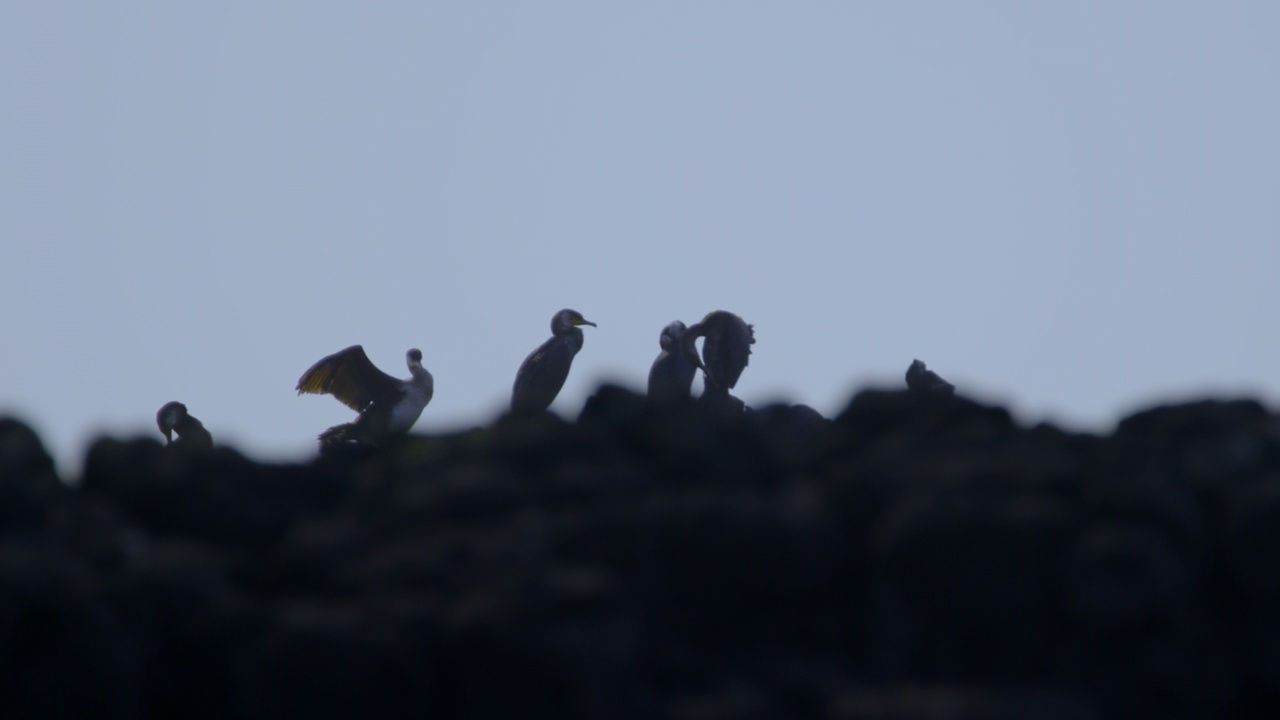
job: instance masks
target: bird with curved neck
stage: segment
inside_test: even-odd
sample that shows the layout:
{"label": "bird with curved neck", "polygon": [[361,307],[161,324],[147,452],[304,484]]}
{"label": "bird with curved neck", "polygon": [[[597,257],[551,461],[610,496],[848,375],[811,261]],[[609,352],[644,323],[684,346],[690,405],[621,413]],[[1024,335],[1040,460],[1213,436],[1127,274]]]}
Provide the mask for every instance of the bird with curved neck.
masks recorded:
{"label": "bird with curved neck", "polygon": [[211,434],[198,419],[189,414],[187,407],[182,402],[172,401],[162,406],[156,416],[157,426],[166,439],[166,445],[194,449],[211,449],[213,444]]}
{"label": "bird with curved neck", "polygon": [[674,321],[663,328],[660,334],[660,343],[661,351],[653,363],[648,378],[648,398],[661,402],[672,402],[689,399],[691,385],[697,369],[684,355],[680,350],[681,341],[686,331],[686,325],[680,321]]}
{"label": "bird with curved neck", "polygon": [[331,427],[319,435],[321,451],[346,442],[377,446],[388,436],[408,433],[434,395],[434,377],[422,365],[422,352],[416,348],[406,351],[406,362],[411,375],[408,379],[398,379],[378,369],[369,359],[361,345],[354,345],[319,360],[302,375],[296,386],[297,393],[330,394],[342,403],[359,413],[355,421]]}
{"label": "bird with curved neck", "polygon": [[[751,346],[755,342],[753,325],[747,323],[738,315],[718,309],[706,315],[703,320],[686,329],[680,342],[681,354],[692,365],[703,371],[704,385],[703,400],[710,402],[730,399],[729,390],[734,388],[749,361]],[[705,339],[700,354],[696,342],[700,337]]]}
{"label": "bird with curved neck", "polygon": [[555,314],[551,321],[552,336],[527,356],[519,368],[513,386],[511,405],[512,412],[518,414],[536,414],[546,410],[558,394],[567,379],[573,359],[583,346],[584,336],[580,326],[596,327],[596,323],[586,320],[577,310],[563,309]]}

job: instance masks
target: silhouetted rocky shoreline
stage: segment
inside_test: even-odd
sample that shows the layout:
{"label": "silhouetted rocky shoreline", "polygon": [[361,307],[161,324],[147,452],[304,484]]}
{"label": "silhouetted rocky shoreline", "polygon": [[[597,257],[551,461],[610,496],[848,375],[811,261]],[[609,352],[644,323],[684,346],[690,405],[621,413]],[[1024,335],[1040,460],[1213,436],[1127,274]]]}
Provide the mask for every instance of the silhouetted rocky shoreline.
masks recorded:
{"label": "silhouetted rocky shoreline", "polygon": [[1016,425],[1006,410],[951,396],[866,390],[830,423],[785,405],[728,418],[697,405],[660,406],[608,385],[592,397],[579,420],[504,417],[485,428],[448,436],[412,436],[374,452],[339,453],[301,465],[258,464],[225,447],[198,453],[163,447],[157,439],[99,440],[88,450],[81,479],[59,479],[37,435],[16,420],[0,422],[0,716],[7,718],[671,718],[693,720],[800,718],[894,720],[1280,717],[1280,420],[1255,401],[1201,402],[1133,414],[1105,437]]}

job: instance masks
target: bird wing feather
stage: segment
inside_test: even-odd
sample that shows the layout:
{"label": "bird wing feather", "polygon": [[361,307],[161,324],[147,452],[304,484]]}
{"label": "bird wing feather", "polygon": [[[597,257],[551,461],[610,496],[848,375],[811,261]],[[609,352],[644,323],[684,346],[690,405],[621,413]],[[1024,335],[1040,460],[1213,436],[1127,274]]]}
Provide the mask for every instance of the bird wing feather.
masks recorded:
{"label": "bird wing feather", "polygon": [[728,348],[730,356],[732,370],[728,379],[728,384],[730,388],[735,386],[749,362],[749,357],[751,353],[751,345],[755,343],[753,326],[738,319],[732,326]]}
{"label": "bird wing feather", "polygon": [[753,326],[730,313],[724,313],[715,319],[715,324],[719,326],[707,333],[704,343],[704,362],[715,366],[718,372],[723,372],[724,377],[716,377],[717,381],[723,383],[725,390],[734,388],[748,364],[751,351],[750,346],[755,343]]}
{"label": "bird wing feather", "polygon": [[560,338],[553,337],[528,356],[518,371],[513,390],[513,405],[517,409],[544,409],[549,406],[559,392],[568,376],[574,353],[569,345]]}
{"label": "bird wing feather", "polygon": [[302,375],[297,385],[297,393],[330,394],[350,408],[358,412],[365,410],[376,398],[393,396],[402,392],[402,382],[380,370],[372,363],[360,345],[353,345],[318,361]]}

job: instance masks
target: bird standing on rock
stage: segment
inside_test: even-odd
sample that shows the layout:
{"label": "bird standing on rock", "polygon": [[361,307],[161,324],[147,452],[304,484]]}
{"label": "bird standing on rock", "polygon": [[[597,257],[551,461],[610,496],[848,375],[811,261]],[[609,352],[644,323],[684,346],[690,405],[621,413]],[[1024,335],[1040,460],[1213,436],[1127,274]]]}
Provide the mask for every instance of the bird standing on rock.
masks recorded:
{"label": "bird standing on rock", "polygon": [[922,361],[914,359],[905,374],[906,383],[910,391],[919,393],[954,394],[955,386],[941,378],[938,374],[928,369]]}
{"label": "bird standing on rock", "polygon": [[[704,379],[704,396],[709,399],[728,398],[748,363],[751,352],[750,346],[755,343],[754,328],[737,315],[723,310],[718,310],[710,313],[685,331],[680,344],[682,355],[690,364],[702,370]],[[700,356],[695,342],[700,336],[705,338]]]}
{"label": "bird standing on rock", "polygon": [[519,414],[535,414],[546,410],[554,400],[567,378],[573,359],[583,346],[584,336],[580,326],[588,325],[596,328],[596,323],[586,320],[577,310],[563,309],[554,315],[551,321],[552,336],[529,355],[519,368],[513,387],[511,404],[512,412]]}
{"label": "bird standing on rock", "polygon": [[691,384],[696,372],[696,367],[689,362],[680,350],[681,340],[687,330],[685,324],[680,321],[674,321],[663,328],[660,335],[660,343],[661,351],[652,364],[648,379],[648,398],[665,403],[689,398]]}
{"label": "bird standing on rock", "polygon": [[331,394],[343,404],[360,413],[355,421],[331,427],[319,435],[321,450],[347,441],[376,446],[389,435],[407,433],[432,398],[434,391],[434,378],[422,365],[422,352],[414,347],[406,352],[406,361],[412,377],[406,380],[398,379],[380,370],[370,361],[361,345],[353,345],[318,361],[301,376],[296,387],[297,393]]}
{"label": "bird standing on rock", "polygon": [[[172,401],[162,406],[155,417],[160,431],[165,437],[167,445],[196,449],[212,449],[212,436],[199,420],[188,413],[187,407],[182,402]],[[172,437],[175,432],[177,437]]]}

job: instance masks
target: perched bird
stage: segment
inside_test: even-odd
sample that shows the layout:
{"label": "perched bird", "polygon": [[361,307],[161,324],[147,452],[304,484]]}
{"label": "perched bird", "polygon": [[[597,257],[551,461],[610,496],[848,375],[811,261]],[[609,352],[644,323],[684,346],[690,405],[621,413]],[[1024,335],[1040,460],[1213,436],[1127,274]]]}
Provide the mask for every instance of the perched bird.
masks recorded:
{"label": "perched bird", "polygon": [[906,383],[910,391],[922,393],[953,394],[955,389],[954,385],[941,378],[938,374],[928,369],[922,361],[914,359],[905,374]]}
{"label": "perched bird", "polygon": [[377,446],[388,435],[407,433],[432,398],[434,391],[434,377],[421,365],[422,353],[416,348],[406,351],[406,361],[412,377],[406,380],[398,379],[379,370],[369,359],[361,345],[354,345],[319,360],[302,375],[296,386],[297,393],[330,394],[345,405],[360,413],[355,421],[331,427],[319,435],[321,448],[348,441]]}
{"label": "perched bird", "polygon": [[580,326],[587,325],[595,327],[596,323],[588,321],[576,310],[562,309],[554,315],[551,321],[552,337],[537,348],[524,360],[518,371],[513,386],[511,406],[513,412],[522,414],[542,412],[547,409],[562,387],[567,377],[574,357],[583,346],[584,336]]}
{"label": "perched bird", "polygon": [[[751,351],[750,346],[755,343],[753,326],[745,322],[741,317],[727,311],[717,310],[706,315],[702,321],[688,328],[681,339],[681,351],[684,358],[690,363],[703,371],[704,383],[704,395],[715,397],[727,397],[730,389],[734,388],[748,362]],[[705,338],[700,356],[695,342],[700,336]]]}
{"label": "perched bird", "polygon": [[[160,431],[166,438],[167,445],[179,446],[194,449],[212,449],[212,436],[198,419],[188,413],[187,407],[182,402],[172,401],[162,406],[155,417]],[[175,432],[177,437],[172,437]]]}
{"label": "perched bird", "polygon": [[682,321],[674,321],[663,328],[660,335],[660,343],[661,351],[652,364],[648,379],[648,395],[650,399],[666,402],[689,398],[692,381],[696,372],[695,366],[688,361],[680,351],[681,340],[687,329]]}

